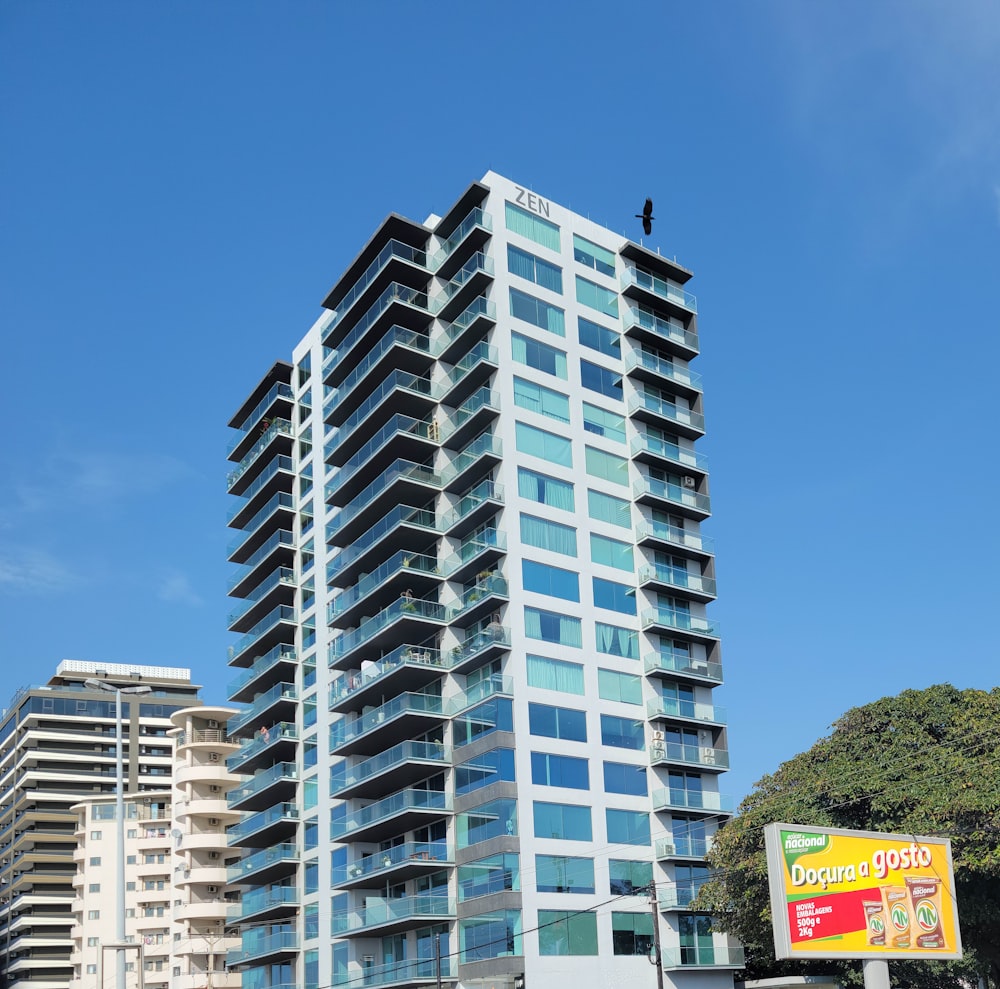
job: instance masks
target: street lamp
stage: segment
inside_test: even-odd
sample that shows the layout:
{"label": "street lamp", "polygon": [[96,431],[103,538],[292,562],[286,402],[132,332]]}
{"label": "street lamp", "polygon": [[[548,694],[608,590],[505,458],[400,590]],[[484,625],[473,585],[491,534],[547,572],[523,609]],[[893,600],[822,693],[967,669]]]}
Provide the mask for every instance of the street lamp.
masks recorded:
{"label": "street lamp", "polygon": [[83,683],[89,687],[114,692],[116,705],[116,889],[116,989],[125,989],[125,968],[126,962],[124,945],[126,940],[125,921],[125,848],[123,739],[122,726],[122,694],[149,694],[153,689],[147,685],[124,687],[89,677]]}

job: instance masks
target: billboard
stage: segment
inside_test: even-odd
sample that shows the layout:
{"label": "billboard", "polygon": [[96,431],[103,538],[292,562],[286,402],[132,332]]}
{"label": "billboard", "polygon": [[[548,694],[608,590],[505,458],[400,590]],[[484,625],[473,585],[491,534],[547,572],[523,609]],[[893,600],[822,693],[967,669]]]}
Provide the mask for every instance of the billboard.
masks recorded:
{"label": "billboard", "polygon": [[950,847],[948,839],[772,823],[765,828],[765,835],[776,958],[781,959],[801,958],[904,959],[956,959],[962,956]]}

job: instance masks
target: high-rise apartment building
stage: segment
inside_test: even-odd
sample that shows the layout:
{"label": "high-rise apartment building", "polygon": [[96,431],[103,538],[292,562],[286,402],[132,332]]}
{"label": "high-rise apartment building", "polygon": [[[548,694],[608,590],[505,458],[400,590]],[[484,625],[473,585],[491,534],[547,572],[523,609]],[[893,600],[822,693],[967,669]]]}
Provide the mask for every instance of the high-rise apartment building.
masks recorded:
{"label": "high-rise apartment building", "polygon": [[249,897],[271,897],[268,915],[245,918],[240,949],[229,956],[247,987],[383,987],[434,983],[516,987],[568,976],[584,987],[648,982],[656,916],[666,986],[729,987],[743,955],[689,905],[705,875],[705,851],[729,809],[718,782],[728,763],[724,716],[712,699],[721,677],[718,629],[705,610],[715,596],[714,555],[700,524],[710,515],[701,382],[691,365],[698,353],[696,304],[681,266],[491,172],[467,188],[445,215],[419,223],[391,214],[329,291],[322,316],[293,351],[293,361],[274,364],[235,414],[229,492],[239,497],[231,516],[235,596],[232,700],[250,704],[244,722],[258,737],[229,806],[246,813],[230,839],[255,849],[242,864]]}
{"label": "high-rise apartment building", "polygon": [[77,815],[71,808],[85,797],[113,794],[117,787],[116,750],[116,702],[114,694],[98,685],[150,688],[147,693],[122,696],[123,779],[129,793],[160,791],[169,785],[171,770],[170,716],[174,711],[200,703],[188,669],[63,660],[47,684],[18,690],[0,717],[0,977],[4,988],[68,989],[73,973],[71,964]]}

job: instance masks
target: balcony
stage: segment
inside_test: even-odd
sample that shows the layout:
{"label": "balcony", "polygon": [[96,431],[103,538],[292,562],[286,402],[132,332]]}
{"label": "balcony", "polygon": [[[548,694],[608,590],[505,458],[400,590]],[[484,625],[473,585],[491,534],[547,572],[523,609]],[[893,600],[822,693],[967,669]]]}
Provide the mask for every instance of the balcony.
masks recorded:
{"label": "balcony", "polygon": [[294,834],[299,817],[298,806],[292,803],[282,803],[250,816],[238,823],[226,829],[227,841],[229,846],[269,847]]}
{"label": "balcony", "polygon": [[711,837],[701,838],[671,837],[657,839],[655,843],[655,858],[659,861],[664,861],[678,859],[687,859],[700,860],[705,858],[711,849],[713,841]]}
{"label": "balcony", "polygon": [[709,497],[696,491],[697,478],[692,478],[691,485],[661,480],[644,475],[633,487],[634,498],[641,503],[657,506],[664,505],[680,514],[697,521],[703,521],[711,514]]}
{"label": "balcony", "polygon": [[451,363],[459,355],[467,351],[471,342],[485,336],[496,323],[496,308],[494,303],[487,300],[484,294],[470,302],[463,312],[458,315],[444,329],[443,335],[440,340],[440,360]]}
{"label": "balcony", "polygon": [[443,321],[448,321],[463,311],[472,300],[481,295],[492,281],[494,274],[494,265],[492,259],[482,252],[475,252],[443,286],[439,294],[431,300],[430,310]]}
{"label": "balcony", "polygon": [[229,614],[228,621],[229,631],[238,633],[246,632],[254,626],[265,614],[277,604],[293,605],[296,586],[294,570],[290,568],[279,568],[268,576],[249,593],[242,606]]}
{"label": "balcony", "polygon": [[744,952],[742,946],[681,946],[662,949],[662,961],[664,970],[691,969],[717,969],[721,968],[740,969],[745,967]]}
{"label": "balcony", "polygon": [[[361,935],[370,936],[383,936],[436,922],[452,920],[456,917],[454,900],[446,896],[424,894],[399,898],[368,897],[365,909],[348,915],[343,921],[344,926],[334,933],[348,937]],[[430,959],[431,967],[434,968],[434,960]]]}
{"label": "balcony", "polygon": [[251,592],[254,586],[267,574],[283,565],[287,567],[293,561],[295,544],[293,532],[287,530],[279,530],[272,534],[246,562],[237,568],[230,581],[229,592],[230,596],[240,597]]}
{"label": "balcony", "polygon": [[227,522],[228,526],[234,528],[242,528],[259,510],[263,504],[279,490],[290,491],[295,477],[292,458],[288,456],[277,456],[269,461],[267,465],[244,491],[240,499],[231,512]]}
{"label": "balcony", "polygon": [[293,680],[297,657],[296,651],[282,644],[270,650],[229,683],[227,693],[230,700],[236,703],[247,703],[276,682],[289,681]]}
{"label": "balcony", "polygon": [[370,842],[413,830],[451,813],[452,805],[451,796],[442,791],[409,788],[402,790],[366,806],[342,819],[330,821],[330,837],[332,841]]}
{"label": "balcony", "polygon": [[688,910],[697,896],[701,888],[707,880],[686,880],[658,890],[657,898],[659,909],[664,912],[669,911]]}
{"label": "balcony", "polygon": [[247,893],[243,896],[234,920],[239,923],[245,923],[251,920],[258,923],[284,916],[297,909],[299,905],[299,896],[296,887],[282,886],[281,887],[258,889]]}
{"label": "balcony", "polygon": [[724,708],[694,701],[666,696],[662,696],[647,701],[647,717],[651,719],[665,718],[682,720],[719,726],[726,725],[726,713]]}
{"label": "balcony", "polygon": [[670,304],[669,309],[677,308],[684,314],[697,313],[697,301],[695,296],[687,291],[679,284],[671,280],[657,276],[637,266],[626,265],[620,277],[620,287],[623,293],[647,299],[655,304],[665,302]]}
{"label": "balcony", "polygon": [[419,690],[439,678],[451,667],[435,647],[406,644],[368,664],[364,669],[351,671],[333,681],[330,687],[329,710],[339,714],[349,710],[358,710],[384,697]]}
{"label": "balcony", "polygon": [[718,639],[720,634],[718,624],[702,616],[694,615],[686,611],[664,606],[645,610],[641,614],[642,628],[647,631],[673,633],[680,632],[694,638]]}
{"label": "balcony", "polygon": [[657,425],[667,422],[672,430],[682,436],[694,440],[704,435],[704,415],[682,406],[664,396],[643,390],[628,399],[628,413],[633,418]]}
{"label": "balcony", "polygon": [[227,880],[228,884],[262,886],[293,873],[300,857],[296,846],[291,843],[285,843],[266,848],[241,860],[227,869]]}
{"label": "balcony", "polygon": [[640,567],[638,573],[639,586],[653,590],[661,588],[667,591],[678,589],[693,599],[705,602],[713,600],[716,596],[716,583],[714,579],[679,567],[661,563],[657,563],[651,566]]}
{"label": "balcony", "polygon": [[477,527],[481,523],[501,510],[504,506],[504,488],[487,478],[458,500],[452,509],[443,515],[441,528],[451,537],[460,538]]}
{"label": "balcony", "polygon": [[636,527],[637,542],[641,545],[672,550],[681,549],[685,554],[707,559],[714,555],[714,542],[699,532],[657,521],[644,521]]}
{"label": "balcony", "polygon": [[706,456],[669,439],[641,433],[631,441],[631,455],[637,461],[680,471],[686,474],[698,472],[704,474],[708,472],[708,461]]}
{"label": "balcony", "polygon": [[242,661],[245,657],[262,654],[280,643],[289,643],[293,641],[296,627],[296,608],[286,605],[279,605],[233,645],[231,664],[242,665]]}
{"label": "balcony", "polygon": [[488,572],[483,575],[469,588],[465,590],[458,604],[449,608],[449,619],[452,624],[464,629],[480,620],[484,615],[496,612],[498,608],[509,600],[509,590],[507,581],[494,572]]}
{"label": "balcony", "polygon": [[291,451],[293,438],[292,425],[288,420],[279,419],[268,424],[257,442],[235,468],[227,475],[227,490],[234,495],[242,495],[256,476],[255,465],[262,466],[265,461],[261,461],[261,455],[269,449],[272,455],[288,455]]}
{"label": "balcony", "polygon": [[[377,966],[366,966],[361,971],[346,969],[333,975],[332,989],[349,986],[367,989],[435,982],[437,977],[437,961],[431,957],[401,960]],[[442,958],[440,965],[441,980],[454,981],[457,977],[454,957]]]}
{"label": "balcony", "polygon": [[652,675],[666,674],[671,680],[679,677],[714,684],[721,683],[724,677],[721,664],[694,657],[687,653],[678,653],[660,652],[644,656],[645,673]]}
{"label": "balcony", "polygon": [[510,651],[511,645],[510,630],[495,622],[491,622],[481,631],[476,631],[466,637],[464,641],[450,650],[449,657],[453,672],[467,674]]}
{"label": "balcony", "polygon": [[[677,765],[690,766],[709,771],[724,771],[729,768],[729,755],[727,750],[709,746],[689,745],[672,742],[652,742],[649,749],[651,765]],[[650,702],[651,706],[656,702]],[[662,716],[671,717],[667,714]]]}
{"label": "balcony", "polygon": [[641,347],[625,351],[623,356],[626,373],[636,379],[649,382],[656,386],[660,386],[667,381],[690,399],[695,399],[702,394],[702,376],[685,365],[674,364],[673,360],[658,351]]}
{"label": "balcony", "polygon": [[231,969],[237,966],[252,965],[258,966],[265,962],[277,962],[288,958],[298,951],[298,935],[292,931],[259,936],[259,931],[251,931],[244,935],[240,948],[229,951],[226,956],[226,968]]}
{"label": "balcony", "polygon": [[439,433],[441,443],[451,449],[460,449],[468,444],[472,438],[484,432],[493,420],[499,415],[500,407],[499,393],[484,386],[473,393],[452,413],[448,416]]}
{"label": "balcony", "polygon": [[466,251],[473,247],[481,247],[492,235],[492,216],[476,206],[465,218],[459,226],[432,256],[429,267],[439,278],[450,279],[462,262]]}
{"label": "balcony", "polygon": [[401,741],[419,736],[442,722],[447,716],[441,696],[411,692],[401,694],[372,710],[353,720],[343,719],[330,727],[330,751],[332,755],[346,756],[358,753],[369,755],[383,751]]}
{"label": "balcony", "polygon": [[473,538],[466,539],[461,545],[458,551],[441,562],[441,569],[453,581],[465,582],[475,574],[481,578],[492,574],[498,562],[506,553],[506,533],[491,527],[476,532]]}
{"label": "balcony", "polygon": [[331,796],[341,800],[353,797],[371,798],[418,782],[430,773],[450,765],[450,751],[440,744],[411,740],[402,742],[385,751],[352,766],[342,763],[331,769],[330,788]]}
{"label": "balcony", "polygon": [[362,857],[350,865],[335,867],[331,878],[332,886],[344,888],[368,888],[381,887],[387,880],[396,883],[439,869],[443,866],[453,864],[453,858],[445,841],[433,842],[408,842]]}
{"label": "balcony", "polygon": [[436,420],[419,420],[397,413],[333,475],[332,485],[337,485],[336,500],[343,505],[374,479],[383,470],[386,463],[396,459],[402,459],[417,462],[427,462],[432,459],[440,441],[440,427]]}
{"label": "balcony", "polygon": [[652,796],[653,810],[659,812],[670,812],[675,811],[691,814],[703,814],[707,816],[728,815],[732,813],[732,800],[730,796],[712,792],[703,792],[669,788],[656,789]]}
{"label": "balcony", "polygon": [[294,500],[290,492],[278,492],[248,521],[242,526],[242,530],[230,542],[227,548],[227,559],[233,563],[242,563],[257,550],[267,537],[279,528],[291,529],[294,519]]}
{"label": "balcony", "polygon": [[230,443],[227,450],[227,459],[243,459],[254,440],[261,432],[260,421],[267,413],[272,421],[277,418],[291,419],[294,400],[294,394],[289,384],[282,382],[273,385],[252,411],[244,417],[237,428],[240,432]]}
{"label": "balcony", "polygon": [[[331,559],[327,567],[327,579],[332,586],[347,587],[371,565],[370,561],[385,555],[387,550],[394,549],[415,551],[422,550],[435,542],[440,532],[434,512],[405,505],[397,505],[370,528],[359,536]],[[387,541],[388,545],[382,546],[383,541]]]}
{"label": "balcony", "polygon": [[[296,725],[291,722],[276,722],[262,719],[265,727],[242,745],[239,751],[226,760],[226,767],[231,772],[248,775],[278,761],[285,761],[294,758],[296,743],[299,737]],[[290,687],[293,695],[296,691],[293,685],[281,685]],[[261,723],[254,720],[247,723]],[[294,717],[294,710],[289,714]]]}
{"label": "balcony", "polygon": [[664,347],[670,352],[688,361],[698,354],[699,344],[697,333],[678,322],[671,322],[642,307],[627,307],[623,314],[623,327],[626,335]]}
{"label": "balcony", "polygon": [[342,633],[330,645],[330,666],[343,670],[359,650],[365,649],[370,653],[378,653],[391,650],[408,641],[421,642],[447,621],[447,615],[443,606],[435,601],[404,597],[397,600],[354,630]]}
{"label": "balcony", "polygon": [[443,578],[436,557],[422,554],[401,551],[394,554],[373,572],[362,577],[357,584],[346,589],[329,603],[327,615],[328,624],[344,627],[356,622],[362,610],[379,610],[401,596],[420,599],[431,593],[440,583]]}
{"label": "balcony", "polygon": [[279,803],[287,802],[293,799],[297,791],[298,773],[294,763],[284,762],[277,764],[253,777],[244,785],[229,791],[228,796],[229,807],[233,810],[246,811],[262,810]]}
{"label": "balcony", "polygon": [[499,352],[484,340],[474,344],[468,352],[463,355],[440,383],[437,392],[442,402],[452,406],[460,404],[478,388],[485,385],[499,367]]}

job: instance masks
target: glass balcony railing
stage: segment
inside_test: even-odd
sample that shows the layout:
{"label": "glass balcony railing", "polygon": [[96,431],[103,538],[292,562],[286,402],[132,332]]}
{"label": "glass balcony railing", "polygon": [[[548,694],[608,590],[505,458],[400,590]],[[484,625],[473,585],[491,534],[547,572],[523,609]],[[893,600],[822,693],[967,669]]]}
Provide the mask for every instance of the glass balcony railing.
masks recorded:
{"label": "glass balcony railing", "polygon": [[475,439],[451,460],[450,464],[441,469],[440,476],[440,484],[446,487],[483,457],[489,455],[498,459],[502,458],[502,445],[501,440],[490,433],[485,433]]}
{"label": "glass balcony railing", "polygon": [[450,665],[436,648],[407,644],[400,647],[372,662],[363,670],[351,671],[335,679],[330,685],[329,700],[331,707],[360,690],[386,677],[401,666],[414,663],[439,668],[444,672]]}
{"label": "glass balcony railing", "polygon": [[702,946],[686,946],[663,948],[662,953],[663,969],[692,968],[728,968],[741,969],[745,967],[744,949],[740,946]]}
{"label": "glass balcony railing", "polygon": [[659,889],[657,897],[659,908],[665,910],[688,909],[707,879],[696,880],[692,879],[679,882],[672,886]]}
{"label": "glass balcony railing", "polygon": [[488,597],[498,597],[507,598],[509,594],[508,582],[500,576],[495,574],[480,579],[471,587],[465,590],[458,603],[449,608],[449,620],[453,620],[475,606],[482,600]]}
{"label": "glass balcony railing", "polygon": [[646,655],[644,659],[645,672],[649,673],[657,671],[662,671],[671,673],[688,674],[722,682],[722,666],[718,663],[709,662],[705,659],[693,657],[689,654],[677,654],[664,651],[663,652]]}
{"label": "glass balcony railing", "polygon": [[367,897],[365,910],[351,913],[346,917],[346,930],[358,930],[368,927],[379,926],[405,920],[438,917],[446,917],[455,915],[455,901],[446,895],[419,894],[413,896],[383,899],[375,897]]}
{"label": "glass balcony railing", "polygon": [[401,598],[364,623],[357,629],[339,636],[331,645],[331,656],[336,657],[343,656],[362,645],[382,630],[395,622],[406,618],[426,620],[443,623],[448,619],[444,606],[436,602],[418,598]]}
{"label": "glass balcony railing", "polygon": [[732,809],[732,799],[727,795],[711,792],[690,791],[677,788],[659,788],[653,792],[652,801],[654,810],[660,811],[675,808],[704,811],[731,813]]}
{"label": "glass balcony railing", "polygon": [[274,609],[236,642],[232,648],[233,657],[238,656],[250,648],[266,633],[281,623],[294,623],[296,618],[296,610],[293,606],[281,605]]}
{"label": "glass balcony railing", "polygon": [[499,550],[506,553],[506,533],[495,528],[491,527],[476,532],[474,536],[462,543],[458,551],[441,562],[440,567],[442,574],[450,575],[463,566],[473,561],[485,552],[491,550]]}
{"label": "glass balcony railing", "polygon": [[484,340],[475,344],[454,366],[443,379],[439,387],[439,394],[445,395],[458,384],[476,366],[484,362],[499,365],[499,351]]}
{"label": "glass balcony railing", "polygon": [[492,220],[491,215],[485,212],[480,207],[475,207],[465,218],[459,226],[434,254],[431,260],[430,267],[433,272],[439,269],[443,263],[462,242],[472,230],[478,227],[487,232],[492,232]]}
{"label": "glass balcony railing", "polygon": [[486,501],[493,501],[502,504],[504,500],[504,491],[502,486],[498,484],[487,478],[460,499],[451,510],[445,513],[442,519],[442,528],[446,530],[468,515]]}
{"label": "glass balcony railing", "polygon": [[278,530],[269,537],[254,553],[251,557],[239,566],[230,581],[229,589],[230,591],[243,581],[252,572],[254,568],[279,546],[294,548],[295,544],[293,532],[286,530]]}
{"label": "glass balcony railing", "polygon": [[283,643],[273,648],[254,662],[252,666],[248,668],[230,682],[227,688],[227,693],[230,697],[271,668],[281,663],[295,663],[297,656],[296,651]]}
{"label": "glass balcony railing", "polygon": [[[667,762],[705,767],[728,768],[729,762],[728,751],[710,746],[689,745],[672,742],[652,742],[649,749],[651,764]],[[700,720],[713,721],[710,718]]]}
{"label": "glass balcony railing", "polygon": [[685,857],[689,858],[696,857],[702,858],[706,857],[712,846],[712,838],[701,838],[677,837],[672,836],[665,838],[657,839],[655,843],[655,857],[659,860],[677,857]]}
{"label": "glass balcony railing", "polygon": [[663,397],[650,392],[643,391],[629,399],[629,413],[633,414],[640,410],[645,410],[683,426],[699,431],[704,433],[704,415],[690,409],[679,406],[675,403]]}
{"label": "glass balcony railing", "polygon": [[246,877],[269,865],[285,862],[293,863],[299,861],[299,856],[296,846],[291,843],[283,843],[262,850],[242,859],[237,863],[227,868],[227,883],[239,883]]}
{"label": "glass balcony railing", "polygon": [[283,419],[276,419],[271,421],[257,442],[240,462],[227,476],[227,487],[231,488],[258,458],[276,436],[283,435],[290,437],[293,435],[293,428],[290,421]]}
{"label": "glass balcony railing", "polygon": [[689,350],[697,351],[699,346],[697,333],[678,324],[662,318],[641,307],[627,307],[623,315],[623,325],[626,331],[631,328],[636,326],[659,337],[664,340],[674,342],[682,345]]}
{"label": "glass balcony railing", "polygon": [[363,857],[349,865],[334,867],[332,878],[335,884],[352,879],[360,879],[395,868],[413,861],[423,861],[448,862],[452,860],[447,843],[443,841],[437,842],[407,842]]}
{"label": "glass balcony railing", "polygon": [[295,572],[290,568],[279,568],[252,590],[241,607],[230,613],[227,620],[227,624],[232,625],[251,610],[259,601],[265,597],[280,584],[295,587]]}
{"label": "glass balcony railing", "polygon": [[436,314],[459,292],[464,285],[478,273],[483,273],[491,277],[494,275],[494,264],[491,258],[482,252],[476,252],[442,288],[441,292],[431,300],[430,307],[431,311]]}
{"label": "glass balcony railing", "polygon": [[399,572],[408,571],[433,575],[439,573],[438,558],[429,555],[400,551],[393,555],[375,570],[361,579],[352,587],[348,588],[332,599],[328,607],[328,621],[332,621],[383,585],[392,576]]}
{"label": "glass balcony railing", "polygon": [[277,510],[283,508],[294,511],[294,500],[291,494],[287,492],[278,492],[256,513],[250,521],[243,525],[239,534],[231,540],[227,548],[227,556],[231,554],[249,539],[260,525]]}
{"label": "glass balcony railing", "polygon": [[702,376],[689,368],[675,363],[674,361],[655,352],[643,349],[627,352],[624,356],[626,371],[641,367],[679,384],[702,391]]}
{"label": "glass balcony railing", "polygon": [[278,763],[266,770],[253,776],[246,784],[228,792],[228,799],[231,806],[259,793],[279,781],[295,781],[299,778],[295,764],[288,762]]}
{"label": "glass balcony railing", "polygon": [[430,443],[440,443],[441,433],[440,426],[433,420],[420,420],[401,414],[396,414],[339,469],[338,476],[349,478],[377,454],[379,450],[398,434],[407,434],[426,440]]}
{"label": "glass balcony railing", "polygon": [[637,527],[636,532],[639,540],[651,537],[680,546],[700,551],[709,554],[714,554],[714,544],[711,538],[703,535],[699,532],[692,531],[658,521],[641,522]]}
{"label": "glass balcony railing", "polygon": [[260,935],[259,930],[246,933],[242,940],[240,948],[227,952],[226,959],[228,965],[235,965],[244,964],[254,959],[273,954],[298,950],[298,935],[293,932],[283,932],[264,935]]}
{"label": "glass balcony railing", "polygon": [[645,452],[669,461],[678,465],[683,469],[689,468],[702,472],[708,472],[708,459],[704,454],[681,446],[675,442],[647,434],[633,438],[631,445],[632,457],[637,456]]}
{"label": "glass balcony railing", "polygon": [[388,242],[345,295],[337,307],[337,312],[326,328],[327,333],[338,325],[341,319],[385,267],[392,258],[398,258],[421,267],[427,267],[427,257],[425,251],[394,239]]}
{"label": "glass balcony railing", "polygon": [[238,917],[248,917],[266,910],[287,906],[294,906],[299,904],[299,894],[295,887],[282,886],[251,891],[243,895],[239,907]]}
{"label": "glass balcony railing", "polygon": [[644,476],[634,487],[635,498],[640,498],[647,494],[683,506],[695,509],[700,513],[708,514],[710,510],[710,501],[709,496],[696,492],[694,488],[649,477]]}
{"label": "glass balcony railing", "polygon": [[293,460],[289,456],[280,455],[272,460],[247,488],[240,493],[238,503],[231,511],[226,522],[232,522],[245,508],[248,502],[280,472],[294,473]]}
{"label": "glass balcony railing", "polygon": [[[346,967],[342,970],[334,973],[332,983],[333,989],[350,986],[354,989],[364,986],[364,989],[425,981],[433,981],[437,975],[437,961],[433,958],[412,958],[364,968],[360,974]],[[454,980],[456,971],[456,961],[454,957],[444,957],[440,963],[440,972],[443,979]]]}
{"label": "glass balcony railing", "polygon": [[448,792],[408,788],[368,805],[340,820],[332,820],[330,824],[330,839],[336,841],[360,829],[388,819],[410,810],[423,810],[446,813],[451,810],[452,800]]}
{"label": "glass balcony railing", "polygon": [[623,289],[633,285],[640,287],[660,297],[675,303],[693,312],[697,312],[697,301],[696,297],[671,280],[657,276],[637,266],[626,265],[621,277],[621,285]]}
{"label": "glass balcony railing", "polygon": [[434,512],[403,505],[398,505],[333,558],[328,565],[327,572],[329,577],[337,574],[357,559],[372,546],[394,529],[401,525],[411,525],[426,529],[432,534],[438,531]]}
{"label": "glass balcony railing", "polygon": [[500,695],[513,696],[513,681],[511,677],[498,674],[493,674],[468,688],[456,697],[451,700],[448,706],[453,716],[491,697]]}
{"label": "glass balcony railing", "polygon": [[441,696],[411,692],[407,692],[393,698],[387,702],[355,719],[350,721],[345,718],[333,724],[330,729],[330,748],[331,752],[343,745],[359,738],[378,728],[382,724],[400,715],[413,714],[446,717],[447,713]]}
{"label": "glass balcony railing", "polygon": [[279,822],[284,821],[295,822],[299,817],[299,811],[297,805],[290,803],[281,803],[265,810],[251,815],[238,823],[226,828],[227,844],[232,845],[240,845],[253,836]]}
{"label": "glass balcony railing", "polygon": [[442,744],[418,741],[404,741],[368,759],[349,767],[345,763],[335,767],[331,772],[330,779],[331,795],[341,792],[397,766],[414,761],[439,763],[446,766],[450,760],[450,751]]}
{"label": "glass balcony railing", "polygon": [[428,335],[394,324],[368,352],[363,360],[347,374],[342,382],[327,395],[324,404],[327,408],[341,401],[351,393],[357,385],[381,359],[384,355],[396,346],[406,347],[426,353],[430,356],[436,356],[437,348],[431,349]]}
{"label": "glass balcony railing", "polygon": [[[398,459],[343,508],[335,519],[331,520],[328,529],[339,529],[349,522],[374,500],[378,495],[398,479],[410,479],[434,487],[441,487],[442,478],[430,467],[402,459]],[[331,486],[327,485],[327,497],[330,498]]]}
{"label": "glass balcony railing", "polygon": [[227,449],[227,453],[231,453],[246,437],[250,427],[255,424],[275,400],[280,397],[289,401],[294,400],[294,394],[289,384],[279,383],[271,387],[266,395],[258,404],[244,419],[239,427],[240,433],[230,443]]}
{"label": "glass balcony railing", "polygon": [[491,321],[496,322],[496,307],[494,303],[487,300],[485,296],[479,296],[446,326],[444,330],[444,341],[450,342],[459,336],[478,318],[484,317]]}
{"label": "glass balcony railing", "polygon": [[726,712],[724,708],[709,704],[676,698],[663,696],[647,701],[647,717],[677,717],[719,724],[726,724]]}
{"label": "glass balcony railing", "polygon": [[394,301],[428,311],[428,297],[426,292],[393,281],[358,321],[337,347],[341,359],[360,341]]}
{"label": "glass balcony railing", "polygon": [[389,374],[373,392],[372,391],[359,408],[347,418],[339,428],[331,431],[327,437],[339,445],[360,425],[368,421],[373,410],[395,391],[402,390],[433,398],[438,393],[438,389],[434,389],[429,378],[396,369]]}
{"label": "glass balcony railing", "polygon": [[650,581],[654,581],[712,596],[716,596],[716,583],[714,579],[673,566],[658,563],[651,566],[640,567],[638,573],[640,584]]}
{"label": "glass balcony railing", "polygon": [[230,719],[228,723],[229,734],[234,734],[247,725],[259,720],[263,713],[280,701],[295,702],[298,698],[298,690],[294,683],[278,683],[262,694],[255,698],[249,708]]}
{"label": "glass balcony railing", "polygon": [[719,624],[702,616],[695,615],[683,610],[661,606],[657,608],[644,610],[642,614],[643,628],[653,625],[659,625],[678,630],[692,632],[712,637],[719,637]]}

